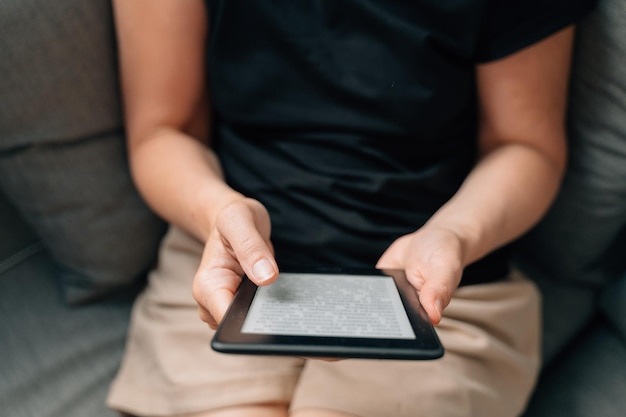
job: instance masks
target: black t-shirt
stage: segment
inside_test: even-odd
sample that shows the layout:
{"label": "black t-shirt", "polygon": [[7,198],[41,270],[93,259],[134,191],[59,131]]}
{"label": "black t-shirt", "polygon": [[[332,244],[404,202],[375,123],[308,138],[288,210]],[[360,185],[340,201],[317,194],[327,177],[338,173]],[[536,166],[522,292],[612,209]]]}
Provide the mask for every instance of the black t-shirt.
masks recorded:
{"label": "black t-shirt", "polygon": [[[416,230],[455,193],[475,162],[477,138],[475,65],[509,55],[578,20],[593,6],[593,0],[281,0],[208,0],[211,30],[208,57],[210,89],[214,113],[214,143],[230,185],[265,204],[272,218],[272,238],[279,264],[372,266],[395,238]],[[507,273],[507,256],[500,250],[465,270],[464,283],[496,279]]]}

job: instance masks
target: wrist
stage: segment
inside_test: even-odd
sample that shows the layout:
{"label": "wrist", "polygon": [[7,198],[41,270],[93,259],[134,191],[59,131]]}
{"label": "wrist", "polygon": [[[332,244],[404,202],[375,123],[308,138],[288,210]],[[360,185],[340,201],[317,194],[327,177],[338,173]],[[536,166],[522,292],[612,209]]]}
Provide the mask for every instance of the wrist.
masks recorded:
{"label": "wrist", "polygon": [[195,222],[198,226],[199,232],[199,237],[206,242],[215,226],[219,213],[226,207],[238,201],[242,201],[246,199],[244,195],[236,191],[221,181],[216,181],[216,184],[207,188],[205,192],[197,194],[199,200],[195,205],[196,209],[193,215]]}
{"label": "wrist", "polygon": [[462,224],[453,222],[442,222],[436,219],[431,219],[422,227],[428,230],[436,230],[440,233],[444,233],[449,235],[451,239],[455,241],[459,251],[461,266],[465,267],[481,257],[479,246],[481,240],[480,236],[480,232],[477,228]]}

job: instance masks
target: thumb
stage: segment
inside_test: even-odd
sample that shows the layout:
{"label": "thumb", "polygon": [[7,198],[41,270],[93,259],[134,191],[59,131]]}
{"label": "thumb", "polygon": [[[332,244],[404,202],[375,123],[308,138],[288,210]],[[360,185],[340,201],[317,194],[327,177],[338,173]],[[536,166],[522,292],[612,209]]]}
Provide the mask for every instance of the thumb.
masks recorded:
{"label": "thumb", "polygon": [[264,285],[274,281],[278,275],[278,268],[273,255],[272,245],[269,240],[270,230],[270,223],[269,216],[264,208],[257,202],[252,210],[244,205],[233,207],[229,214],[217,225],[220,235],[231,249],[235,257],[248,278],[258,285]]}
{"label": "thumb", "polygon": [[419,296],[420,302],[426,311],[432,323],[436,325],[441,321],[444,309],[449,304],[459,279],[451,274],[443,274],[445,275],[426,278],[419,292]]}
{"label": "thumb", "polygon": [[411,283],[415,286],[419,293],[419,299],[430,320],[434,325],[439,324],[443,315],[443,311],[448,305],[461,279],[462,269],[448,265],[440,265],[434,269],[430,264],[429,267],[420,269],[407,268],[407,277]]}

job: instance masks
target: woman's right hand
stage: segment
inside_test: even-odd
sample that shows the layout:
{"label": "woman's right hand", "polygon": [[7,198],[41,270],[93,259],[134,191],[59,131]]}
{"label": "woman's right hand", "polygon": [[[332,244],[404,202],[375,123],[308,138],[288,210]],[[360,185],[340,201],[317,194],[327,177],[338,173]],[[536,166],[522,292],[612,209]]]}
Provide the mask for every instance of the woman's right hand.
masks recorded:
{"label": "woman's right hand", "polygon": [[217,216],[204,249],[200,266],[194,278],[193,287],[193,295],[199,307],[199,317],[215,330],[223,317],[237,290],[244,274],[257,285],[265,285],[274,281],[278,275],[278,267],[274,258],[273,249],[270,239],[271,224],[269,214],[263,205],[255,199],[243,198],[229,204],[222,209]]}

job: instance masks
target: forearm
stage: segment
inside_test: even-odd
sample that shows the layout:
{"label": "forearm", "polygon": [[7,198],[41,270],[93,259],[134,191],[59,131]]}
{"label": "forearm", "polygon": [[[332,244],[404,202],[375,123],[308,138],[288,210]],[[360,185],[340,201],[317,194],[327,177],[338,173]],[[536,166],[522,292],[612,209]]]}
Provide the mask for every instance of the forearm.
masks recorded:
{"label": "forearm", "polygon": [[568,27],[536,44],[500,60],[477,66],[479,117],[478,145],[483,156],[457,193],[428,223],[454,231],[461,239],[463,250],[463,265],[471,263],[496,248],[518,237],[538,221],[550,205],[558,189],[564,170],[566,155],[565,113],[569,70],[574,27]]}
{"label": "forearm", "polygon": [[428,228],[432,226],[450,230],[460,237],[463,247],[463,262],[465,266],[479,259],[493,250],[517,238],[535,224],[547,210],[556,195],[564,170],[564,162],[549,157],[537,149],[527,145],[515,143],[509,143],[496,148],[481,159],[453,198],[438,211],[427,223]]}
{"label": "forearm", "polygon": [[187,1],[115,0],[113,4],[115,17],[129,154],[131,169],[136,185],[146,201],[163,218],[184,228],[202,240],[206,239],[217,212],[230,200],[238,195],[224,184],[219,164],[215,156],[205,144],[209,136],[210,110],[206,84],[207,69],[205,60],[208,37],[208,14],[205,2],[199,0]]}
{"label": "forearm", "polygon": [[243,197],[225,184],[218,159],[210,149],[199,141],[181,132],[168,128],[161,128],[131,148],[130,161],[133,177],[139,190],[151,208],[166,220],[183,228],[205,242],[219,211],[228,204]]}

